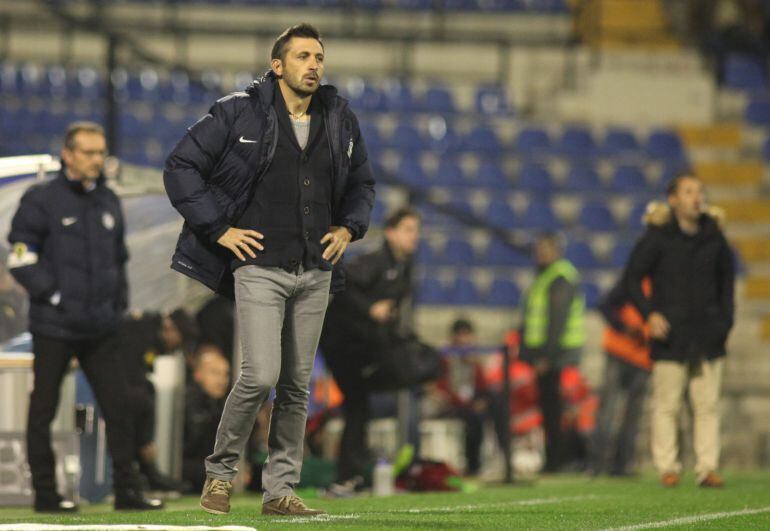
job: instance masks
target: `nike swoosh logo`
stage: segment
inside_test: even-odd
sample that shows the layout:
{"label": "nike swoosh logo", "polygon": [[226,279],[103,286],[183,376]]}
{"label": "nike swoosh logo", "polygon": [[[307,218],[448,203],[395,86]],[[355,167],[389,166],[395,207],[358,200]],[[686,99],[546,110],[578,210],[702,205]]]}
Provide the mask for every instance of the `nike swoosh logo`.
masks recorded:
{"label": "nike swoosh logo", "polygon": [[77,218],[75,217],[63,217],[61,221],[63,226],[68,226],[72,225],[77,222]]}
{"label": "nike swoosh logo", "polygon": [[245,139],[242,135],[239,139],[240,142],[243,143],[255,143],[258,141],[254,140],[251,140]]}

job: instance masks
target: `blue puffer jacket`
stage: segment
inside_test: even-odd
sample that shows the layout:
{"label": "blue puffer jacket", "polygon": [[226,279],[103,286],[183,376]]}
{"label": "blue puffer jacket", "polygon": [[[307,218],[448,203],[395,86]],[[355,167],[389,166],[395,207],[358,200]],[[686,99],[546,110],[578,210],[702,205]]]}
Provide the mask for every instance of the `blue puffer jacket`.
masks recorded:
{"label": "blue puffer jacket", "polygon": [[[229,297],[233,297],[233,280],[230,268],[233,253],[216,242],[241,216],[251,201],[256,185],[266,172],[273,158],[278,138],[278,124],[273,102],[276,78],[270,70],[245,91],[231,94],[217,101],[206,115],[191,127],[169,156],[165,165],[164,184],[171,202],[185,220],[172,261],[172,268],[202,283],[211,289]],[[349,227],[353,234],[353,241],[362,238],[367,231],[374,198],[375,181],[356,117],[334,87],[326,85],[319,88],[315,96],[321,98],[327,131],[335,173],[332,178],[332,219],[334,225]],[[332,293],[345,288],[340,263],[334,269]]]}
{"label": "blue puffer jacket", "polygon": [[61,172],[57,178],[31,187],[25,193],[13,218],[8,239],[14,249],[8,261],[12,275],[28,292],[30,299],[30,329],[33,333],[52,338],[73,340],[90,339],[115,330],[127,306],[128,294],[125,265],[129,256],[124,239],[124,222],[119,199],[100,177],[94,190],[85,193],[82,184],[69,180]]}

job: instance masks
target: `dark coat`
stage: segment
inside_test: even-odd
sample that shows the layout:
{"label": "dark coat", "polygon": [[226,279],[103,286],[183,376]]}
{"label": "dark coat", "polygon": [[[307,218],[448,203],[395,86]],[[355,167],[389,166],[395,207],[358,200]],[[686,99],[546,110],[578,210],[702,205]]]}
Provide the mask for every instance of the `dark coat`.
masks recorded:
{"label": "dark coat", "polygon": [[[125,266],[129,256],[124,239],[124,220],[119,199],[105,184],[103,177],[98,178],[95,190],[86,192],[80,183],[68,180],[62,171],[54,180],[34,185],[27,190],[13,219],[8,240],[14,248],[16,263],[11,262],[13,277],[28,291],[30,298],[30,329],[33,333],[52,338],[77,340],[93,338],[116,329],[127,307],[128,291]],[[61,295],[59,304],[54,305],[50,299],[57,291]]]}
{"label": "dark coat", "polygon": [[[646,319],[652,311],[659,312],[669,321],[671,328],[668,338],[664,341],[653,340],[651,354],[652,360],[694,361],[725,356],[725,344],[734,321],[734,270],[732,254],[725,238],[713,218],[703,214],[699,220],[700,230],[696,235],[683,234],[675,218],[663,226],[651,226],[636,245],[629,262],[626,276],[627,288],[634,304]],[[652,299],[646,298],[642,290],[642,279],[647,276],[652,278]]]}
{"label": "dark coat", "polygon": [[[185,223],[179,238],[171,267],[222,294],[233,297],[233,280],[230,266],[232,252],[216,243],[220,236],[241,217],[251,200],[255,187],[270,165],[277,145],[278,123],[273,101],[276,78],[271,71],[243,92],[234,93],[217,101],[206,115],[191,127],[166,160],[164,175],[165,188],[172,204],[183,216]],[[356,116],[349,108],[347,101],[338,96],[335,88],[327,85],[319,88],[315,96],[321,99],[333,163],[331,215],[333,225],[349,227],[355,240],[362,238],[367,231],[374,200],[374,178]],[[331,291],[338,291],[345,285],[337,267]]]}

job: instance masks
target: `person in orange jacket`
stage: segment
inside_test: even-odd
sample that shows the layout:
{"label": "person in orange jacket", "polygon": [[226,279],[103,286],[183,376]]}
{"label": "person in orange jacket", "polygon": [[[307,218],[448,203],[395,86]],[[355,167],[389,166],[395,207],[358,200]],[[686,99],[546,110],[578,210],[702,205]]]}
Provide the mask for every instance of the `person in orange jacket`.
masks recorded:
{"label": "person in orange jacket", "polygon": [[[598,306],[607,323],[603,337],[603,347],[607,355],[603,389],[601,393],[597,425],[590,444],[589,470],[593,475],[606,474],[618,476],[632,475],[631,464],[635,451],[635,443],[651,367],[649,339],[649,331],[644,319],[637,309],[631,304],[626,282],[621,279]],[[650,279],[645,277],[642,288],[648,298],[651,292]]]}

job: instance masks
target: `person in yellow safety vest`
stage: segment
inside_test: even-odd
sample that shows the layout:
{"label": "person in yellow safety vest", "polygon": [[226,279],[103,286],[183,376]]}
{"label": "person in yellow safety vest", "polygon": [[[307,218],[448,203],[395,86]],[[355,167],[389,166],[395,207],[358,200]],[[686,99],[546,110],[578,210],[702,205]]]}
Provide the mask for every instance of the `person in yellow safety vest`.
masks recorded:
{"label": "person in yellow safety vest", "polygon": [[545,472],[556,472],[564,466],[569,449],[565,447],[565,440],[561,425],[563,406],[560,394],[560,376],[563,368],[578,365],[581,353],[586,337],[584,324],[585,298],[581,288],[580,274],[570,262],[562,257],[562,246],[560,234],[544,233],[536,238],[532,249],[537,269],[537,275],[523,302],[522,312],[523,318],[521,334],[522,340],[520,358],[533,366],[536,372],[546,435],[546,459]]}

